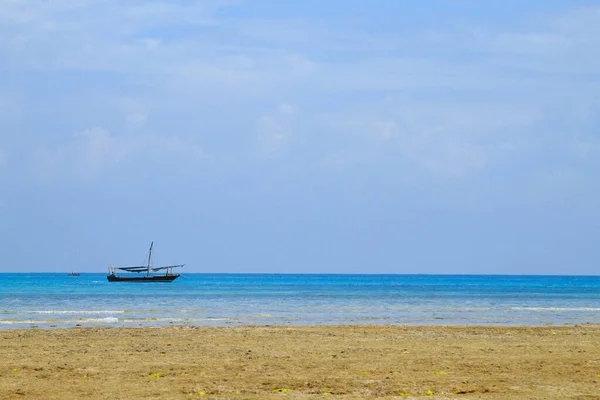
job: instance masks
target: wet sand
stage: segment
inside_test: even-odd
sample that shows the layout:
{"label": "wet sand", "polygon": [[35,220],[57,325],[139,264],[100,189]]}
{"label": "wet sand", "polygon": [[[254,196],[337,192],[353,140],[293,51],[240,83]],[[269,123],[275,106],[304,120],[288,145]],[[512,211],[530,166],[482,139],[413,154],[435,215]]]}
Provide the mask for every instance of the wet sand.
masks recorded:
{"label": "wet sand", "polygon": [[600,399],[600,325],[583,325],[572,327],[520,328],[512,327],[278,327],[193,328],[183,327],[155,328],[78,328],[51,330],[0,331],[0,399],[284,399],[310,399],[329,398],[352,399],[381,398],[475,399]]}

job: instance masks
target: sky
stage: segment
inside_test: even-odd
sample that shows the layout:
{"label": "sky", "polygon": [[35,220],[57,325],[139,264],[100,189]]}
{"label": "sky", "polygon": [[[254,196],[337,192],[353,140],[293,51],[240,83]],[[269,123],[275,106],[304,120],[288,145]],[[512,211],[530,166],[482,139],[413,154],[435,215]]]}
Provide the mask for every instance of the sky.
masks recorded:
{"label": "sky", "polygon": [[600,51],[600,2],[579,0],[483,1],[312,0],[298,1],[270,0],[139,1],[95,0],[0,0],[0,272],[105,272],[108,265],[141,265],[153,240],[155,264],[186,264],[185,272],[529,274],[600,274]]}

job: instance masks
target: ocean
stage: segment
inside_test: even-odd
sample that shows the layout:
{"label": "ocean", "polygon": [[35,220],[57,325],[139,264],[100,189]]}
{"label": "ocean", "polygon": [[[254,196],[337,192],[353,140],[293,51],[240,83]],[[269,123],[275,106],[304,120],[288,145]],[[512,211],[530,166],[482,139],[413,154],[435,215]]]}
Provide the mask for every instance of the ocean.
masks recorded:
{"label": "ocean", "polygon": [[287,325],[522,325],[532,326],[600,323],[600,276],[495,276],[455,275],[323,275],[281,274],[185,274],[172,283],[108,283],[105,274],[82,273],[80,277],[71,277],[64,273],[16,274],[4,273],[0,275],[0,330],[25,328],[94,327],[106,326],[113,327]]}

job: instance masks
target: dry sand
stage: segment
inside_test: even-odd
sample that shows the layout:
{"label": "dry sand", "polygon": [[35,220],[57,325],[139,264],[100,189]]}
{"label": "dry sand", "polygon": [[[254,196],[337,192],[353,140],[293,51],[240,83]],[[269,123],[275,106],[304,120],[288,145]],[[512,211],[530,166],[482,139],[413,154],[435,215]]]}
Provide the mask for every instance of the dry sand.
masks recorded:
{"label": "dry sand", "polygon": [[0,331],[0,399],[316,399],[325,398],[358,399],[376,398],[481,399],[600,399],[600,326],[584,325],[573,327],[522,328],[506,327],[279,327],[191,328],[184,327],[127,329],[118,328]]}

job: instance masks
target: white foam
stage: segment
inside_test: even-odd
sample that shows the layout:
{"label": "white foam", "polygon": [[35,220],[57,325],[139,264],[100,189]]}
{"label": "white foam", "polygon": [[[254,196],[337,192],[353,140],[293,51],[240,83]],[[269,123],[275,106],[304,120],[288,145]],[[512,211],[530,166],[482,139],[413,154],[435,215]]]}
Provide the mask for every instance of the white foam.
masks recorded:
{"label": "white foam", "polygon": [[76,322],[89,323],[117,323],[119,322],[119,318],[113,317],[108,317],[104,318],[94,318],[84,319]]}
{"label": "white foam", "polygon": [[125,313],[125,310],[41,310],[37,311],[27,311],[24,313],[37,314],[76,314],[91,315],[114,314],[121,314]]}
{"label": "white foam", "polygon": [[51,323],[49,322],[43,321],[25,320],[0,320],[0,324],[5,325],[25,324],[30,324]]}
{"label": "white foam", "polygon": [[556,307],[510,307],[510,310],[521,311],[530,311],[553,312],[558,312],[577,311],[596,312],[600,312],[600,308],[580,307],[572,307],[574,308],[562,307],[564,308]]}
{"label": "white foam", "polygon": [[5,325],[15,325],[19,324],[23,325],[28,324],[39,325],[58,324],[65,325],[63,324],[88,323],[115,323],[119,322],[119,318],[113,317],[107,317],[105,318],[93,318],[73,319],[69,319],[61,320],[63,319],[45,320],[0,320],[0,324]]}

